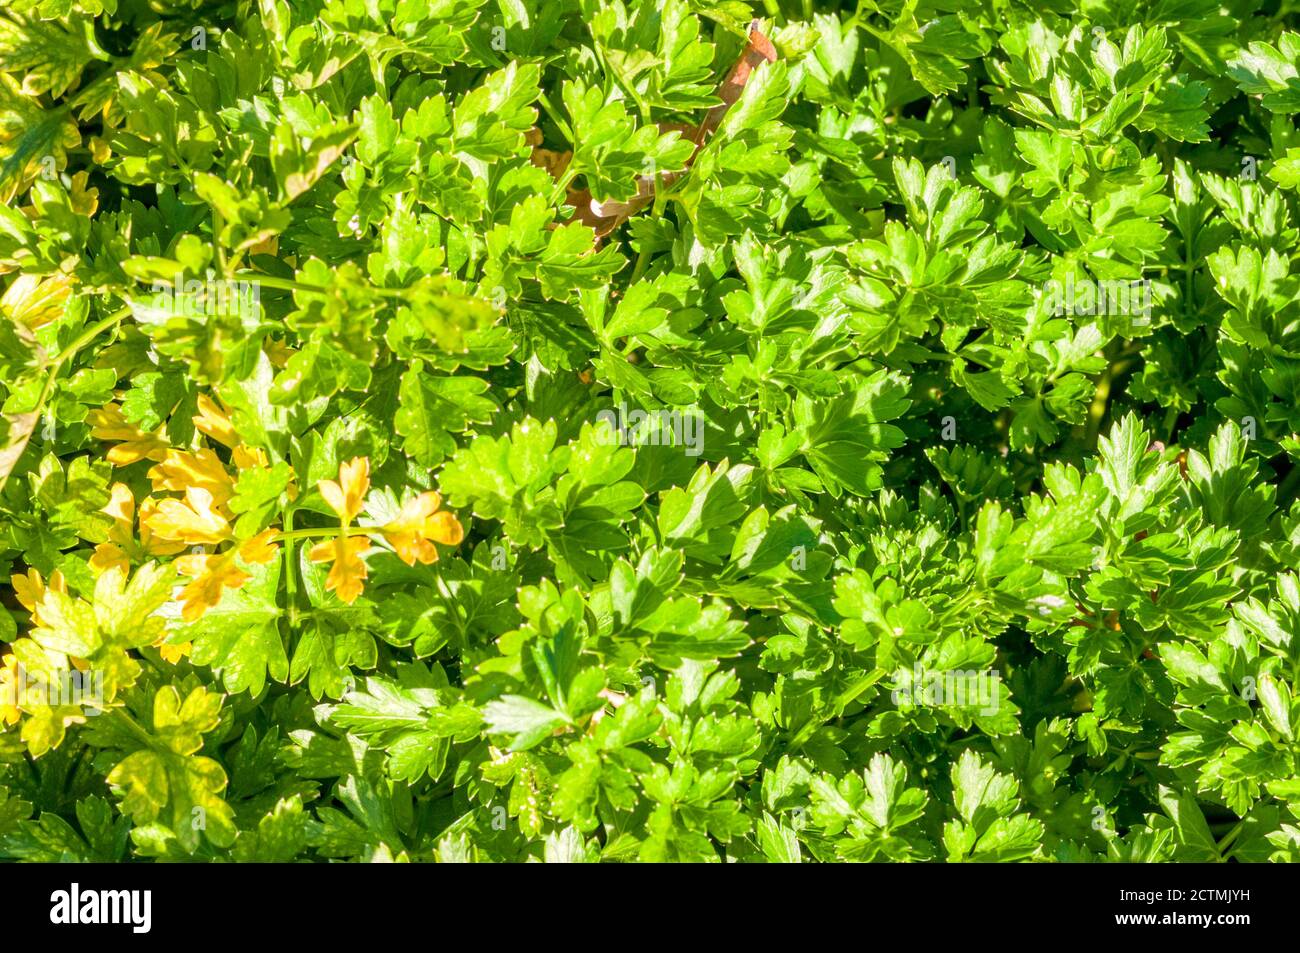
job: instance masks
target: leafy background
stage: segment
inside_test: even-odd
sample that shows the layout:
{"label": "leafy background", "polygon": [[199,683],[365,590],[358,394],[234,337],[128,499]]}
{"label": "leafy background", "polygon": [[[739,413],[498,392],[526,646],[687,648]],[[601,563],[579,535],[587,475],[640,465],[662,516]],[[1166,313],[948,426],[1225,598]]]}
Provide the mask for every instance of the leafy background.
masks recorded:
{"label": "leafy background", "polygon": [[[0,16],[1,562],[8,677],[20,656],[64,672],[79,659],[110,674],[106,712],[36,705],[8,709],[0,739],[0,855],[27,860],[1300,860],[1298,757],[1300,342],[1295,214],[1300,176],[1300,38],[1289,2],[805,2],[360,0],[187,3],[181,0],[12,0]],[[228,538],[280,540],[273,560],[230,562],[246,578],[195,619],[179,611],[180,561],[111,516],[116,483],[136,507],[196,485],[193,473],[160,490],[147,474],[168,447],[205,451],[234,484]],[[466,533],[434,563],[408,565],[375,533],[362,596],[344,603],[301,539],[333,533],[338,519],[318,487],[354,457],[369,460],[370,492],[359,526],[384,525],[414,492],[437,490]],[[617,406],[700,414],[704,452],[603,440],[596,415]],[[998,709],[896,703],[892,688],[915,670],[997,673]],[[1054,313],[1044,289],[1064,281],[1151,281],[1151,315]],[[174,278],[256,281],[261,297],[250,314],[150,294]],[[95,563],[110,542],[128,573]]]}

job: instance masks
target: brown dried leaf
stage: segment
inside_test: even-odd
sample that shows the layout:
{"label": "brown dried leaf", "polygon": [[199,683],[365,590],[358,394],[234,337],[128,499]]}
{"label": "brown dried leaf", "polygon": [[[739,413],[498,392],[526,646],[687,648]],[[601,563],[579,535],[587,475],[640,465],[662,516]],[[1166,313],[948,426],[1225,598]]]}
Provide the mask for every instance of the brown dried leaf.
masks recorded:
{"label": "brown dried leaf", "polygon": [[775,62],[778,56],[772,42],[758,28],[758,21],[752,21],[750,27],[749,42],[717,91],[721,104],[710,109],[694,137],[698,147],[719,127],[728,109],[738,101],[753,70],[765,62]]}
{"label": "brown dried leaf", "polygon": [[0,490],[2,490],[11,472],[23,453],[36,426],[38,415],[34,412],[0,415]]}
{"label": "brown dried leaf", "polygon": [[[717,129],[727,111],[739,98],[753,70],[764,62],[775,62],[777,54],[772,42],[758,29],[759,21],[755,20],[750,23],[749,42],[716,92],[722,103],[709,109],[703,122],[698,126],[680,123],[658,123],[660,134],[676,131],[685,139],[695,144],[695,152],[687,163],[688,169],[708,137]],[[638,193],[627,202],[609,201],[597,204],[588,189],[568,188],[565,203],[574,208],[576,220],[594,229],[597,243],[629,218],[653,202],[656,188],[656,176],[647,175],[638,177]],[[557,181],[563,176],[572,158],[572,152],[551,150],[540,146],[542,139],[540,129],[535,127],[526,133],[526,141],[533,146],[531,160],[534,165],[544,169]],[[661,173],[663,184],[670,185],[684,173]]]}

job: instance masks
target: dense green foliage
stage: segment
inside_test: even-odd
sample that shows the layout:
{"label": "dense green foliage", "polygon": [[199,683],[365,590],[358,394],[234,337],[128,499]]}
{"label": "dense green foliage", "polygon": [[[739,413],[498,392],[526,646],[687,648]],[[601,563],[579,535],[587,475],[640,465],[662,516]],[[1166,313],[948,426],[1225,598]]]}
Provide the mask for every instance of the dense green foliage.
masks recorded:
{"label": "dense green foliage", "polygon": [[1225,0],[887,0],[849,4],[724,0],[9,0],[0,16],[0,570],[0,856],[30,860],[1300,860],[1300,436],[1300,132],[1300,34],[1286,4]]}

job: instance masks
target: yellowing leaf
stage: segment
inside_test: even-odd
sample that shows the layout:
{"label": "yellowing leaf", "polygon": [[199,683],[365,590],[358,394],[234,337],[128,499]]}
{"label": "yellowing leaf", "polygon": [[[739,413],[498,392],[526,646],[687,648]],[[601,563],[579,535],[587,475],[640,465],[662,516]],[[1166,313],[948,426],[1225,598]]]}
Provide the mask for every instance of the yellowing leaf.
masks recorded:
{"label": "yellowing leaf", "polygon": [[161,430],[146,433],[125,419],[119,406],[111,402],[101,409],[91,411],[87,416],[87,421],[91,426],[91,435],[99,440],[118,441],[118,445],[110,449],[106,456],[110,463],[117,466],[125,466],[146,459],[161,461],[167,456],[168,444],[161,434]]}
{"label": "yellowing leaf", "polygon": [[110,502],[102,509],[112,520],[108,533],[108,540],[98,545],[89,561],[91,568],[100,572],[119,566],[123,572],[129,571],[130,559],[126,550],[134,547],[134,496],[126,485],[120,482],[113,484],[110,490]]}
{"label": "yellowing leaf", "polygon": [[464,537],[464,529],[453,514],[439,510],[441,498],[437,492],[427,491],[404,503],[397,518],[382,527],[381,532],[397,553],[408,565],[433,563],[439,558],[435,543],[458,545]]}
{"label": "yellowing leaf", "polygon": [[340,466],[340,478],[338,482],[323,479],[318,485],[320,491],[325,500],[340,517],[345,527],[361,512],[364,505],[364,498],[369,489],[369,459],[364,457],[358,457]]}
{"label": "yellowing leaf", "polygon": [[197,487],[190,487],[186,489],[184,502],[172,499],[160,500],[147,522],[150,531],[159,537],[189,545],[216,545],[230,538],[232,534],[228,519],[213,509],[214,502],[210,491]]}
{"label": "yellowing leaf", "polygon": [[183,492],[191,486],[206,490],[212,498],[214,506],[223,506],[232,497],[234,490],[233,482],[223,463],[212,450],[204,448],[194,451],[169,449],[164,459],[149,470],[149,476],[155,490],[165,490]]}
{"label": "yellowing leaf", "polygon": [[21,716],[21,710],[18,704],[18,657],[12,653],[7,653],[3,659],[3,666],[0,670],[0,720],[6,725],[12,725],[18,722]]}
{"label": "yellowing leaf", "polygon": [[343,602],[350,604],[361,595],[368,572],[366,564],[360,557],[372,545],[366,536],[341,536],[316,544],[310,551],[310,558],[313,562],[333,564],[326,580],[326,590],[335,592]]}
{"label": "yellowing leaf", "polygon": [[238,548],[239,554],[245,561],[257,564],[267,564],[275,558],[278,552],[278,546],[274,543],[279,531],[275,529],[267,529],[243,542]]}
{"label": "yellowing leaf", "polygon": [[[199,686],[183,700],[175,687],[167,686],[155,695],[150,739],[142,739],[140,748],[127,754],[106,777],[122,796],[121,808],[141,826],[162,818],[175,833],[183,849],[194,851],[203,836],[217,846],[228,846],[236,838],[232,810],[220,796],[227,783],[225,771],[216,761],[196,754],[202,746],[202,735],[215,729],[219,723],[220,697]],[[195,817],[203,817],[203,825],[194,824]]]}
{"label": "yellowing leaf", "polygon": [[220,602],[223,590],[227,588],[239,589],[252,577],[236,565],[234,549],[220,554],[192,554],[178,558],[175,563],[179,572],[194,579],[182,591],[182,618],[188,622],[194,621]]}
{"label": "yellowing leaf", "polygon": [[23,273],[17,277],[0,299],[0,311],[6,318],[31,330],[38,329],[61,316],[72,292],[73,280],[70,276],[62,274],[46,277]]}
{"label": "yellowing leaf", "polygon": [[242,444],[235,447],[232,452],[232,461],[239,470],[267,467],[268,462],[265,451]]}
{"label": "yellowing leaf", "polygon": [[199,394],[197,400],[198,414],[193,417],[193,423],[198,430],[215,441],[229,447],[236,447],[240,442],[228,413],[206,394]]}
{"label": "yellowing leaf", "polygon": [[128,571],[132,562],[141,560],[151,555],[172,555],[185,549],[185,543],[154,540],[146,521],[156,510],[156,500],[148,497],[140,507],[140,541],[135,540],[135,513],[134,498],[126,484],[116,483],[111,487],[111,501],[102,509],[113,521],[108,531],[108,540],[97,546],[89,561],[91,568],[99,573],[115,567]]}
{"label": "yellowing leaf", "polygon": [[[33,615],[33,621],[39,624],[39,605],[44,597],[47,589],[40,573],[35,569],[29,569],[26,574],[13,574],[10,581],[17,600]],[[48,585],[49,589],[66,593],[66,582],[61,571],[57,570],[51,574]]]}

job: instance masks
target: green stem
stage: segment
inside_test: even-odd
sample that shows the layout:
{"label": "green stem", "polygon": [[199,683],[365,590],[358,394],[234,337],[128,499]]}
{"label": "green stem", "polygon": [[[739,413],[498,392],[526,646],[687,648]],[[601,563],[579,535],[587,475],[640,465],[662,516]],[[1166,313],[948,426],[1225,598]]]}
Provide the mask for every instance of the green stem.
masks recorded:
{"label": "green stem", "polygon": [[[127,307],[117,311],[86,329],[70,344],[66,347],[47,365],[48,369],[47,375],[33,410],[32,429],[36,427],[55,388],[58,376],[63,366],[101,333],[106,330],[113,327],[131,313],[131,309]],[[9,476],[8,472],[0,476],[0,490],[2,490]],[[25,441],[22,450],[26,449]]]}
{"label": "green stem", "polygon": [[[260,286],[273,289],[312,294],[331,295],[335,293],[333,289],[300,282],[294,279],[282,278],[247,269],[243,269],[234,272],[233,278],[257,282]],[[386,288],[372,285],[369,290],[377,296],[391,298],[403,298],[410,294],[411,288]],[[468,302],[475,300],[474,296],[443,293],[444,297]]]}
{"label": "green stem", "polygon": [[559,129],[571,146],[576,146],[574,135],[571,128],[559,112],[552,104],[545,93],[541,93],[538,100],[545,111]]}
{"label": "green stem", "polygon": [[841,716],[845,708],[884,676],[885,672],[879,668],[870,673],[856,680],[843,692],[836,698],[835,705],[836,717]]}
{"label": "green stem", "polygon": [[294,563],[293,528],[294,509],[286,507],[282,512],[282,522],[284,527],[280,538],[286,543],[283,553],[286,596],[286,605],[290,628],[296,626],[296,597],[297,581]]}
{"label": "green stem", "polygon": [[883,44],[892,46],[890,39],[890,35],[882,31],[866,21],[861,21],[859,26],[875,37]]}
{"label": "green stem", "polygon": [[1112,382],[1128,371],[1139,362],[1139,358],[1134,356],[1126,357],[1119,356],[1111,365],[1111,376]]}
{"label": "green stem", "polygon": [[88,328],[76,339],[56,356],[49,366],[49,371],[36,405],[34,411],[36,419],[40,418],[46,404],[52,395],[58,375],[63,365],[104,331],[114,326],[132,312],[129,307],[120,310]]}
{"label": "green stem", "polygon": [[579,173],[579,169],[576,163],[572,159],[563,174],[556,180],[551,199],[551,206],[561,206],[565,204],[567,197],[567,190],[569,185]]}
{"label": "green stem", "polygon": [[298,291],[309,293],[328,294],[328,289],[312,285],[307,285],[294,280],[276,277],[249,270],[239,270],[234,273],[234,278],[256,281],[262,286],[269,288],[293,292]]}
{"label": "green stem", "polygon": [[114,717],[122,721],[131,732],[148,747],[152,749],[157,747],[154,737],[145,729],[124,709],[118,708],[108,715],[102,717]]}
{"label": "green stem", "polygon": [[1232,844],[1241,832],[1245,821],[1241,820],[1217,844],[1217,850],[1222,860],[1224,853]]}
{"label": "green stem", "polygon": [[[328,538],[338,536],[341,531],[337,528],[327,527],[323,528],[304,528],[296,530],[285,529],[279,532],[276,537],[276,541],[289,541],[301,539],[307,539]],[[342,531],[345,535],[354,536],[372,535],[379,532],[379,527],[352,527]]]}
{"label": "green stem", "polygon": [[24,750],[23,753],[34,784],[38,789],[41,785],[41,777],[36,765],[35,761],[29,751]]}
{"label": "green stem", "polygon": [[1115,365],[1109,364],[1098,381],[1093,401],[1090,407],[1087,429],[1086,446],[1095,448],[1102,421],[1107,411],[1113,373]]}
{"label": "green stem", "polygon": [[[644,243],[639,251],[629,284],[634,284],[642,278],[648,268],[650,257],[649,246]],[[662,189],[656,175],[654,204],[652,208],[651,217],[656,219],[661,216],[667,193]]]}
{"label": "green stem", "polygon": [[219,267],[223,275],[229,273],[227,257],[225,248],[221,241],[220,235],[224,227],[224,219],[219,209],[213,208],[212,236],[213,243],[216,247]]}
{"label": "green stem", "polygon": [[84,330],[82,334],[56,356],[54,363],[61,364],[75,355],[101,333],[119,323],[132,312],[130,307],[125,307]]}

